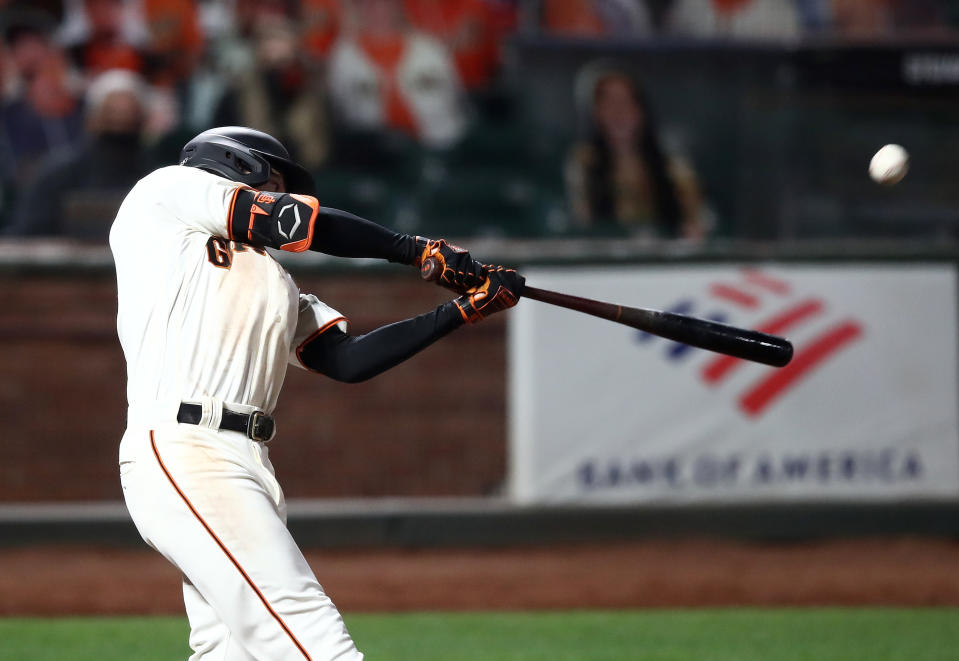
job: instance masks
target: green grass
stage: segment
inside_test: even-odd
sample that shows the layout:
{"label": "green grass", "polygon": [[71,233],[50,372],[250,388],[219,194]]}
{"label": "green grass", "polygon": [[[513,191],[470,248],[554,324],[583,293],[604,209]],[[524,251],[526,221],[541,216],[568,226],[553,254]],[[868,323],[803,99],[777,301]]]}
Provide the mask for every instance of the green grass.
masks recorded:
{"label": "green grass", "polygon": [[[353,614],[346,617],[348,628],[367,658],[394,661],[468,660],[485,661],[641,660],[658,661],[945,661],[959,658],[959,609],[761,609],[494,613]],[[0,660],[163,661],[188,658],[186,619],[175,617],[119,617],[115,618],[0,618]]]}

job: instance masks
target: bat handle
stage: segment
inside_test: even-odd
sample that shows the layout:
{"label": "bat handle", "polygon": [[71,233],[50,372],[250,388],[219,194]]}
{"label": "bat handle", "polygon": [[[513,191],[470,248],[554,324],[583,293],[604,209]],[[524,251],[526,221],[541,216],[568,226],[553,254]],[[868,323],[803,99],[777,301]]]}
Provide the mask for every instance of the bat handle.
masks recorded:
{"label": "bat handle", "polygon": [[440,261],[432,257],[428,257],[421,263],[421,276],[423,280],[434,282],[438,280],[442,274],[443,269]]}

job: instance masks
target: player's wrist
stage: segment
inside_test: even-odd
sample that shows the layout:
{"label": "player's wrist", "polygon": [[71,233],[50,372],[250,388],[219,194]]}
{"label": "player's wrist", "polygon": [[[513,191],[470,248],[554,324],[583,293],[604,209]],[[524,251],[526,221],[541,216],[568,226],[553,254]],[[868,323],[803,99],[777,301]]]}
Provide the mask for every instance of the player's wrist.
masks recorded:
{"label": "player's wrist", "polygon": [[422,237],[405,234],[397,234],[394,254],[390,256],[388,261],[406,265],[419,267],[421,256],[426,246],[427,239]]}
{"label": "player's wrist", "polygon": [[460,298],[446,302],[437,308],[437,327],[448,327],[453,330],[469,322],[464,314],[459,304]]}
{"label": "player's wrist", "polygon": [[412,244],[412,257],[409,264],[416,267],[421,267],[424,257],[428,252],[429,246],[431,242],[428,238],[421,236],[411,236]]}

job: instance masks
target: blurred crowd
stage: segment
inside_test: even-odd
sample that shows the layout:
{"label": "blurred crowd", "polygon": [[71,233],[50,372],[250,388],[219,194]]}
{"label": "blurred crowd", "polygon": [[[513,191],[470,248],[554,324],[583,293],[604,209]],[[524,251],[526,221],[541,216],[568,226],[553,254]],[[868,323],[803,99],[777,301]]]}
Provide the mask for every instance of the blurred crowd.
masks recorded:
{"label": "blurred crowd", "polygon": [[490,83],[498,68],[502,36],[515,25],[516,6],[482,0],[443,2],[416,0],[304,0],[236,0],[232,2],[193,2],[189,0],[74,0],[39,2],[3,2],[3,106],[0,112],[0,152],[3,178],[2,231],[9,235],[63,235],[102,239],[120,197],[136,180],[156,166],[175,162],[181,145],[194,133],[214,125],[243,124],[267,131],[284,141],[302,164],[314,172],[331,165],[338,148],[346,161],[363,160],[358,153],[383,149],[381,135],[394,132],[433,149],[445,148],[463,135],[470,95]]}
{"label": "blurred crowd", "polygon": [[891,38],[948,38],[959,25],[959,6],[949,0],[541,0],[537,21],[542,31],[554,34],[589,36],[654,37],[684,37],[719,39],[793,40],[824,37],[859,40],[871,40]]}
{"label": "blurred crowd", "polygon": [[957,3],[929,0],[77,0],[0,0],[0,91],[0,234],[11,236],[60,236],[103,241],[122,196],[144,173],[176,161],[182,145],[197,132],[216,125],[247,125],[275,134],[316,177],[323,204],[345,208],[407,231],[431,228],[453,236],[530,218],[529,233],[613,226],[665,236],[701,239],[711,227],[693,164],[664,148],[643,87],[625,72],[594,65],[578,77],[576,94],[589,117],[582,136],[570,136],[557,171],[562,191],[550,197],[551,184],[528,174],[537,156],[516,108],[522,85],[509,79],[508,44],[515,34],[562,40],[685,38],[782,40],[839,37],[846,39],[950,38],[959,22]]}

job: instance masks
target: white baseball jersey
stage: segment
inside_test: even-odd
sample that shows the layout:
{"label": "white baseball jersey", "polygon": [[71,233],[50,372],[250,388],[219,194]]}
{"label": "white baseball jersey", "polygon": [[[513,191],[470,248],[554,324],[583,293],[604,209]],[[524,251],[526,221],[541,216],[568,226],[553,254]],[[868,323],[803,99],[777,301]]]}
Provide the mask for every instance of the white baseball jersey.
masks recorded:
{"label": "white baseball jersey", "polygon": [[[311,295],[302,295],[284,268],[264,250],[231,240],[232,203],[241,196],[276,202],[269,193],[237,193],[241,185],[195,168],[175,166],[159,169],[138,182],[122,204],[109,236],[118,278],[118,333],[128,365],[129,420],[119,450],[121,483],[127,508],[141,536],[182,572],[185,607],[190,624],[191,661],[236,660],[362,661],[337,609],[322,588],[286,527],[285,499],[270,462],[267,446],[240,432],[219,429],[223,406],[245,414],[255,409],[272,413],[290,361],[298,364],[295,348],[312,336],[337,324],[345,331],[345,319]],[[182,401],[200,403],[204,412],[198,424],[177,423],[177,408]],[[298,251],[309,247],[308,239],[287,244]],[[294,225],[279,228],[293,236]],[[284,219],[302,220],[291,212]]]}
{"label": "white baseball jersey", "polygon": [[141,180],[130,192],[120,208],[109,237],[116,265],[118,284],[118,333],[128,366],[128,401],[132,411],[159,402],[197,401],[205,397],[248,406],[271,413],[275,407],[289,361],[299,365],[294,349],[319,329],[337,323],[346,330],[345,318],[312,295],[301,295],[286,270],[264,250],[229,240],[229,207],[235,191],[243,185],[192,167],[174,166],[159,169]]}

